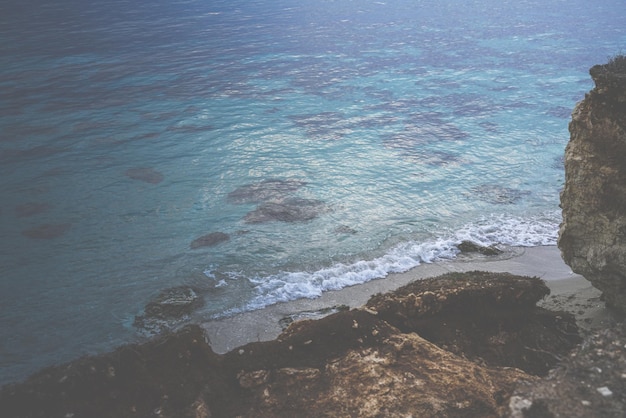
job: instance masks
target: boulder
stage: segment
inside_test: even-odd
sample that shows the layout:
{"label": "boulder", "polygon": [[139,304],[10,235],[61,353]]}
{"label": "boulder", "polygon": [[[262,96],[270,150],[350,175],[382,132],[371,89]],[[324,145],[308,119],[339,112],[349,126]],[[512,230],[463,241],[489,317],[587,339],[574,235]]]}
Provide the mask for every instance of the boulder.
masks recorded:
{"label": "boulder", "polygon": [[561,195],[561,206],[563,210],[563,221],[560,228],[558,243],[563,258],[573,271],[582,275],[603,293],[607,306],[626,312],[626,57],[616,57],[607,64],[593,67],[590,73],[596,85],[574,109],[569,127],[570,139],[565,152],[565,185]]}
{"label": "boulder", "polygon": [[204,300],[195,289],[185,286],[180,286],[163,290],[152,300],[145,306],[143,315],[136,315],[133,325],[140,330],[147,334],[158,334],[165,331],[170,331],[188,321],[193,311],[204,304]]}
{"label": "boulder", "polygon": [[486,256],[493,256],[498,255],[503,253],[503,251],[499,249],[494,245],[486,246],[476,243],[472,241],[464,240],[456,246],[462,253],[479,253]]}
{"label": "boulder", "polygon": [[373,296],[366,306],[377,313],[378,317],[395,326],[405,333],[414,332],[453,353],[494,366],[515,367],[536,375],[545,375],[559,360],[553,353],[563,353],[573,348],[580,340],[574,318],[565,312],[557,314],[535,306],[537,302],[549,294],[549,289],[540,279],[509,274],[474,271],[463,273],[449,273],[431,279],[415,281],[392,292]]}

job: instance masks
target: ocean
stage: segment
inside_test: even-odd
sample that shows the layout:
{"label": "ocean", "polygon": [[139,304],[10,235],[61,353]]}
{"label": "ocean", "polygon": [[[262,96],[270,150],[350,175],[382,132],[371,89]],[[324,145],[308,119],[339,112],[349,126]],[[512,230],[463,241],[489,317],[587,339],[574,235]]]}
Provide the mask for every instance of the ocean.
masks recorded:
{"label": "ocean", "polygon": [[0,15],[0,340],[0,385],[21,379],[41,368],[146,338],[133,321],[160,291],[181,286],[192,287],[206,302],[185,320],[197,323],[294,299],[317,297],[323,292],[373,280],[426,263],[456,258],[459,243],[467,239],[486,245],[517,246],[555,245],[560,221],[559,193],[564,181],[563,152],[569,137],[567,127],[572,109],[593,86],[587,70],[626,47],[626,17],[622,0],[392,0],[382,1],[356,0],[235,0],[127,1],[59,0],[54,2],[5,0]]}

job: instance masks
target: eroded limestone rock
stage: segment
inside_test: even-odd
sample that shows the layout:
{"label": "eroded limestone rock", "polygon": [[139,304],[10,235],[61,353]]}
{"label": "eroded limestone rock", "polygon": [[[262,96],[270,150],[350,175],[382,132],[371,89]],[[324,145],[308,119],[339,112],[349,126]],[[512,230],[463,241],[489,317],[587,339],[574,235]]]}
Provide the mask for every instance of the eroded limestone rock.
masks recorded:
{"label": "eroded limestone rock", "polygon": [[607,65],[593,67],[590,71],[596,85],[574,109],[569,127],[570,139],[565,152],[565,186],[561,194],[561,206],[563,210],[563,221],[560,229],[558,245],[561,250],[564,261],[577,273],[581,274],[603,293],[608,306],[626,312],[626,57],[622,67]]}
{"label": "eroded limestone rock", "polygon": [[558,357],[554,354],[572,349],[580,340],[574,318],[565,312],[557,314],[535,306],[536,302],[549,294],[549,289],[540,279],[513,275],[506,273],[495,273],[474,271],[465,273],[449,273],[431,279],[415,281],[392,292],[373,296],[367,303],[368,308],[378,312],[378,316],[404,332],[414,332],[451,352],[494,366],[513,366],[537,375],[543,375],[558,362]]}
{"label": "eroded limestone rock", "polygon": [[[86,358],[44,370],[23,383],[5,387],[0,392],[0,410],[15,417],[64,416],[115,417],[130,416],[195,417],[482,417],[496,417],[508,411],[510,396],[520,379],[534,381],[537,377],[514,367],[501,367],[489,363],[487,357],[471,356],[445,347],[455,340],[430,341],[415,332],[429,331],[423,324],[440,328],[442,334],[476,335],[457,347],[474,354],[494,335],[511,343],[503,347],[502,354],[534,346],[532,341],[517,341],[522,347],[514,346],[516,328],[537,321],[534,303],[548,292],[541,281],[524,277],[473,272],[466,275],[446,276],[417,282],[394,293],[374,297],[366,307],[338,312],[318,320],[295,321],[275,340],[247,344],[223,355],[214,354],[200,327],[191,326],[140,345],[125,346],[109,354]],[[185,313],[195,298],[184,287],[159,295],[153,307],[159,315],[164,305],[176,315]],[[556,314],[552,314],[555,320],[536,330],[538,339],[551,340],[551,335],[562,333]],[[540,347],[553,356],[564,355],[563,347],[549,344]]]}

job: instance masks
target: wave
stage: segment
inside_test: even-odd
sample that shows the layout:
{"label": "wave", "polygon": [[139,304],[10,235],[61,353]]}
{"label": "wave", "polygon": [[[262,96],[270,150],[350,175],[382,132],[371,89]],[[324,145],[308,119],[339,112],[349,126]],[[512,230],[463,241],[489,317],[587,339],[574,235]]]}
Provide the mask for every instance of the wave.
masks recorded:
{"label": "wave", "polygon": [[422,242],[409,241],[396,246],[380,257],[369,260],[361,260],[350,264],[340,263],[312,272],[301,271],[295,272],[281,272],[273,275],[253,278],[249,279],[255,287],[256,296],[242,308],[230,311],[227,314],[260,309],[273,304],[304,298],[317,298],[324,292],[364,283],[371,280],[383,278],[390,273],[398,273],[407,271],[422,264],[454,259],[460,252],[458,246],[461,242],[469,240],[481,245],[524,246],[537,246],[556,245],[561,216],[560,211],[550,211],[537,216],[524,218],[508,215],[495,215],[484,217],[453,231],[446,231],[441,236]]}

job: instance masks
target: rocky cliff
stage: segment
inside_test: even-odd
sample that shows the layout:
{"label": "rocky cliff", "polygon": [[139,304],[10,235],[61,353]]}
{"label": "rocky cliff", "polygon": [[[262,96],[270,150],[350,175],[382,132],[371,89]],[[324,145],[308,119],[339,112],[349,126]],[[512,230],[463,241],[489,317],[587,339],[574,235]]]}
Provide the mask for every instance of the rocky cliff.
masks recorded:
{"label": "rocky cliff", "polygon": [[626,312],[626,56],[619,56],[610,60],[608,64],[595,66],[589,71],[596,85],[574,109],[569,127],[571,137],[565,151],[565,186],[561,195],[561,206],[563,210],[563,222],[560,229],[558,245],[561,250],[564,261],[577,273],[581,274],[603,293],[608,306]]}
{"label": "rocky cliff", "polygon": [[22,383],[5,387],[0,392],[0,411],[3,417],[297,417],[497,417],[508,411],[510,397],[519,381],[536,381],[579,341],[573,317],[564,313],[552,313],[534,305],[550,291],[539,279],[497,273],[471,272],[450,274],[412,283],[390,294],[376,295],[363,308],[336,313],[322,319],[293,322],[276,340],[248,344],[223,355],[214,354],[200,327],[190,327],[142,345],[125,346],[112,353],[83,359],[45,370]]}

